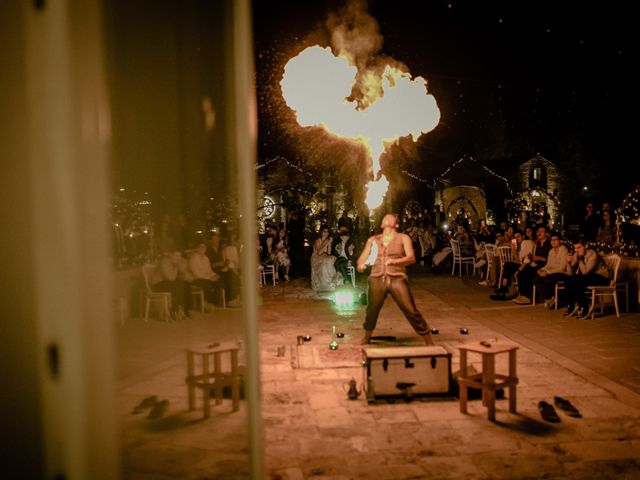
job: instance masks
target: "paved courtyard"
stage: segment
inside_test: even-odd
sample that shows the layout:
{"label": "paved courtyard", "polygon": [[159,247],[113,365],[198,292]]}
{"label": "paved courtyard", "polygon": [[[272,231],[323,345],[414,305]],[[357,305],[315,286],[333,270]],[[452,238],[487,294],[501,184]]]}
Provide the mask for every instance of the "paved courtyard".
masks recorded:
{"label": "paved courtyard", "polygon": [[[457,398],[435,398],[368,404],[363,394],[356,400],[347,399],[345,384],[353,378],[362,386],[361,347],[356,344],[362,332],[363,306],[341,310],[309,289],[306,281],[296,279],[285,286],[264,287],[260,338],[262,378],[262,407],[266,479],[409,479],[640,478],[640,372],[639,367],[640,313],[607,316],[590,320],[565,319],[560,311],[489,301],[489,289],[478,286],[475,278],[424,274],[411,277],[416,303],[432,327],[440,331],[433,339],[452,353],[452,371],[459,370],[459,344],[482,340],[518,343],[518,414],[508,413],[508,400],[497,400],[497,422],[489,422],[480,400],[470,400],[468,414],[460,413]],[[212,417],[204,421],[201,411],[187,412],[185,347],[193,343],[242,339],[242,312],[238,309],[225,309],[206,314],[195,313],[191,320],[170,324],[132,319],[119,328],[120,371],[118,395],[122,437],[122,460],[125,478],[145,479],[194,478],[248,478],[246,422],[244,400],[239,411],[232,414],[230,400],[212,408]],[[390,297],[382,312],[375,334],[396,337],[382,345],[418,345],[422,344]],[[582,418],[572,418],[559,411],[561,422],[554,424],[543,421],[536,406],[541,399],[553,404],[554,395],[568,399],[582,412]],[[145,414],[132,415],[133,407],[150,394],[171,402],[163,418],[148,421]],[[333,324],[344,335],[335,351],[328,350]],[[310,335],[312,340],[297,346],[297,335]],[[505,362],[498,356],[497,370],[506,370]],[[367,278],[361,277],[358,286],[363,289]],[[480,370],[479,358],[469,357]]]}

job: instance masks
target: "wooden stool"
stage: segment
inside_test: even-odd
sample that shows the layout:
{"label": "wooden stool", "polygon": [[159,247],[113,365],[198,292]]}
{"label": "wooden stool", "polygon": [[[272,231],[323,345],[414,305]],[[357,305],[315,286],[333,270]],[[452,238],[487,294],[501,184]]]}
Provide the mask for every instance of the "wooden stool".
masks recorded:
{"label": "wooden stool", "polygon": [[[210,403],[211,392],[214,392],[216,405],[222,403],[223,387],[231,387],[233,412],[238,411],[240,396],[239,390],[240,378],[238,372],[238,353],[239,347],[237,343],[214,343],[196,346],[186,349],[187,359],[187,377],[189,412],[196,409],[196,388],[203,390],[203,409],[205,419],[210,416]],[[223,354],[228,354],[230,361],[230,371],[222,371],[222,358]],[[197,373],[197,363],[201,364],[201,371]],[[196,356],[200,357],[200,362],[196,361]]]}
{"label": "wooden stool", "polygon": [[[516,413],[516,386],[518,382],[516,367],[516,353],[518,345],[507,343],[490,343],[486,346],[478,342],[460,345],[460,375],[458,379],[460,390],[460,411],[465,414],[467,410],[468,387],[481,388],[483,404],[488,407],[488,419],[495,422],[495,391],[509,387],[509,409],[510,413]],[[467,372],[467,351],[482,354],[482,372],[469,376]],[[509,352],[509,375],[495,374],[495,355]]]}

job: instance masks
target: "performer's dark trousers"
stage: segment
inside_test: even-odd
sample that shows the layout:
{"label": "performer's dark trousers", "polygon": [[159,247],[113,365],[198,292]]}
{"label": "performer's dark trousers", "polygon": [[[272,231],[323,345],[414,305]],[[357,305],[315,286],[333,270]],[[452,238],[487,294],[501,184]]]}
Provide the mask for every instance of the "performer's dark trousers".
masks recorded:
{"label": "performer's dark trousers", "polygon": [[609,285],[610,281],[608,278],[598,274],[594,274],[582,275],[581,272],[567,277],[565,281],[565,288],[567,296],[568,305],[577,305],[583,308],[587,308],[586,290],[587,286],[602,286]]}
{"label": "performer's dark trousers", "polygon": [[429,333],[428,327],[426,322],[416,307],[412,294],[409,288],[408,280],[404,276],[393,277],[389,276],[375,277],[370,276],[368,280],[369,284],[368,295],[368,303],[364,325],[364,329],[368,331],[374,331],[379,313],[389,292],[418,335],[425,335]]}

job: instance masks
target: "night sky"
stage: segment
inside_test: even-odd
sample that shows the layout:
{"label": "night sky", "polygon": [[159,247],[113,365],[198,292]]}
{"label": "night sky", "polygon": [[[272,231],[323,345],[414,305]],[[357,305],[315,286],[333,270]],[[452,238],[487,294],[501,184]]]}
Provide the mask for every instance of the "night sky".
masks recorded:
{"label": "night sky", "polygon": [[[404,169],[424,179],[433,179],[461,156],[468,155],[498,171],[506,171],[539,153],[560,167],[570,185],[568,193],[577,204],[587,199],[612,201],[615,206],[640,182],[640,165],[636,153],[636,114],[639,102],[637,78],[632,72],[639,53],[630,7],[616,3],[529,1],[377,1],[368,2],[367,12],[377,20],[384,41],[380,53],[404,63],[412,75],[425,77],[443,115],[439,126],[416,143],[404,142],[390,150],[382,162],[392,181],[403,181],[405,190],[421,194],[421,184],[398,172]],[[253,2],[259,113],[259,162],[281,155],[300,164],[331,163],[336,156],[354,156],[347,153],[353,147],[341,147],[313,129],[301,130],[280,96],[279,84],[287,60],[312,44],[329,45],[329,33],[325,23],[329,12],[338,12],[347,2],[329,0],[309,2]]]}

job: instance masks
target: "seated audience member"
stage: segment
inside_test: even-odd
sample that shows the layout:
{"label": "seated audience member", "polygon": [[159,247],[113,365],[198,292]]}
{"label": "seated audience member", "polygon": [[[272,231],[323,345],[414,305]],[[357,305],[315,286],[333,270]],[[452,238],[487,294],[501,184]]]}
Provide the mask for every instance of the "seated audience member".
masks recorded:
{"label": "seated audience member", "polygon": [[567,261],[568,253],[567,247],[563,245],[559,234],[553,233],[550,238],[551,246],[552,247],[548,254],[546,264],[537,271],[537,275],[533,281],[542,298],[546,307],[550,308],[555,305],[555,287],[556,283],[566,280],[567,275],[571,275],[571,270]]}
{"label": "seated audience member", "polygon": [[[492,288],[497,288],[500,286],[497,285],[499,274],[500,264],[500,260],[496,252],[491,260],[491,266],[486,284]],[[504,230],[498,230],[495,234],[495,241],[494,245],[496,248],[502,246],[509,246],[512,244],[507,240]]]}
{"label": "seated audience member", "polygon": [[467,231],[466,227],[462,224],[457,226],[457,233],[454,235],[453,239],[458,241],[460,246],[460,252],[462,256],[475,256],[476,252],[476,244],[474,238]]}
{"label": "seated audience member", "polygon": [[535,245],[533,241],[524,239],[522,231],[516,230],[510,245],[512,249],[515,261],[507,262],[503,265],[502,285],[499,285],[496,295],[490,297],[495,300],[506,300],[509,292],[509,287],[513,280],[514,274],[521,272],[528,263],[530,263]]}
{"label": "seated audience member", "polygon": [[424,230],[413,217],[408,220],[408,225],[404,232],[406,234],[410,237],[414,248],[414,252],[419,251],[419,242],[418,238],[424,234]]}
{"label": "seated audience member", "polygon": [[527,227],[525,228],[524,237],[526,239],[535,241],[534,235],[534,231],[533,227]]}
{"label": "seated audience member", "polygon": [[476,236],[476,240],[480,243],[491,244],[495,242],[495,236],[489,227],[484,219],[480,219],[480,225],[479,230]]}
{"label": "seated audience member", "polygon": [[319,234],[313,245],[313,252],[311,256],[311,286],[314,291],[320,291],[333,290],[335,287],[335,281],[336,271],[334,265],[336,257],[331,254],[332,238],[330,235],[328,226],[322,225]]}
{"label": "seated audience member", "polygon": [[613,246],[616,241],[616,227],[609,210],[603,210],[602,215],[600,227],[598,229],[596,237],[596,242],[604,244],[609,246]]}
{"label": "seated audience member", "polygon": [[348,267],[353,257],[355,246],[350,237],[348,227],[345,225],[340,225],[338,234],[332,243],[332,253],[336,258],[334,265],[335,270],[342,275],[343,284],[350,284],[351,280],[348,271]]}
{"label": "seated audience member", "polygon": [[240,254],[241,246],[238,238],[236,234],[232,232],[229,237],[228,241],[221,243],[221,254],[224,265],[222,278],[224,282],[225,291],[228,299],[227,305],[231,307],[240,306],[240,301],[239,297],[240,291]]}
{"label": "seated audience member", "polygon": [[234,306],[233,304],[239,292],[238,281],[228,267],[223,254],[224,248],[227,246],[228,242],[222,240],[218,232],[213,232],[210,238],[209,245],[205,253],[209,259],[212,269],[220,278],[220,284],[224,287],[227,300],[232,299],[227,305]]}
{"label": "seated audience member", "polygon": [[594,210],[594,206],[592,202],[590,202],[585,205],[586,215],[579,224],[579,232],[582,236],[587,242],[594,241],[596,237],[599,225],[600,225],[600,218]]}
{"label": "seated audience member", "polygon": [[177,321],[182,314],[189,316],[189,311],[188,304],[190,297],[190,286],[188,282],[189,278],[188,270],[180,251],[164,254],[158,262],[156,271],[158,279],[151,287],[154,292],[168,292],[172,294],[171,316]]}
{"label": "seated audience member", "polygon": [[275,251],[276,255],[274,263],[274,267],[278,272],[281,267],[284,269],[284,281],[289,282],[289,272],[291,264],[290,258],[288,252],[289,251],[287,233],[284,228],[278,231],[275,243]]}
{"label": "seated audience member", "polygon": [[537,274],[537,271],[546,264],[548,253],[551,247],[546,226],[540,225],[536,231],[536,238],[533,250],[528,261],[524,260],[519,270],[518,277],[518,287],[519,295],[513,302],[523,305],[531,303],[531,299],[533,290],[533,282]]}
{"label": "seated audience member", "polygon": [[223,287],[223,283],[219,274],[215,273],[212,268],[209,259],[206,255],[206,246],[204,242],[198,244],[195,252],[191,256],[189,260],[189,269],[193,277],[192,284],[201,287],[203,290],[208,309],[211,309],[211,305],[216,303],[216,298],[218,293]]}
{"label": "seated audience member", "polygon": [[436,243],[436,247],[432,259],[432,270],[436,273],[440,273],[447,265],[446,259],[451,256],[452,249],[450,245],[450,234],[446,229],[442,228],[437,230]]}
{"label": "seated audience member", "polygon": [[604,260],[595,250],[588,248],[584,239],[580,239],[574,245],[574,253],[567,256],[567,261],[571,269],[572,275],[568,277],[565,282],[565,290],[568,301],[567,311],[563,314],[566,316],[576,316],[579,318],[586,318],[591,315],[591,310],[587,307],[588,303],[586,295],[586,286],[604,286],[610,283],[608,268]]}
{"label": "seated audience member", "polygon": [[437,229],[431,225],[427,225],[424,229],[422,238],[419,238],[420,250],[420,257],[418,261],[424,260],[426,265],[431,260],[436,248],[437,233]]}
{"label": "seated audience member", "polygon": [[221,240],[220,235],[216,232],[212,233],[205,253],[209,260],[213,271],[219,274],[223,271],[224,267],[224,262],[220,245]]}
{"label": "seated audience member", "polygon": [[275,247],[277,235],[277,231],[275,227],[271,226],[266,227],[266,232],[262,239],[261,244],[261,263],[265,265],[269,265],[274,263],[276,258],[275,251]]}

